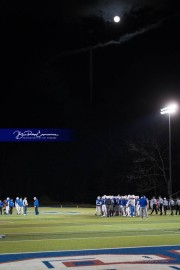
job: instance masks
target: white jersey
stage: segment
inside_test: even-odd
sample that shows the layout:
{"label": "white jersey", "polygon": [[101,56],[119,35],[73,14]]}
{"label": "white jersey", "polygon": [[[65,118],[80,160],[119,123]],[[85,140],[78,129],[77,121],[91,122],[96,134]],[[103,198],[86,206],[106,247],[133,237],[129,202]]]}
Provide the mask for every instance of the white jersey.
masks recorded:
{"label": "white jersey", "polygon": [[177,199],[176,203],[179,207],[180,205],[180,199]]}
{"label": "white jersey", "polygon": [[167,199],[164,199],[163,201],[163,205],[166,206],[168,206],[168,202]]}

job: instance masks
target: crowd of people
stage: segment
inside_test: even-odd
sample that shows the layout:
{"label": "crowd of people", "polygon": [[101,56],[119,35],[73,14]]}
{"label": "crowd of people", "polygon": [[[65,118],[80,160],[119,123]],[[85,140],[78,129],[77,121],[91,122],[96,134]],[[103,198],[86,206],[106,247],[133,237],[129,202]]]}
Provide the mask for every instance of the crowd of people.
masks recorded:
{"label": "crowd of people", "polygon": [[[19,215],[27,215],[28,205],[29,205],[28,202],[27,197],[22,198],[20,197],[16,197],[16,198],[14,201],[12,198],[8,197],[4,200],[0,200],[0,215],[4,214],[8,215],[12,215],[14,211],[14,207],[16,210],[16,214]],[[38,215],[39,213],[39,202],[36,196],[32,199],[34,200],[34,204],[35,214]]]}
{"label": "crowd of people", "polygon": [[160,196],[157,198],[153,197],[149,200],[145,195],[141,196],[131,195],[127,195],[123,196],[119,195],[115,196],[111,195],[107,196],[108,195],[104,195],[102,196],[97,196],[96,201],[96,208],[95,215],[98,215],[104,217],[110,217],[119,215],[120,216],[127,216],[132,217],[139,216],[142,218],[146,217],[144,218],[148,219],[148,210],[150,210],[150,216],[154,213],[162,215],[162,214],[166,215],[167,214],[167,210],[170,210],[170,215],[179,214],[180,216],[180,200],[178,197],[175,201],[171,196],[169,199],[163,198]]}
{"label": "crowd of people", "polygon": [[179,214],[180,216],[180,198],[178,197],[175,199],[174,200],[171,196],[168,200],[165,196],[163,199],[160,195],[157,199],[154,195],[150,201],[150,205],[151,211],[150,215],[152,215],[154,211],[155,212],[157,216],[158,212],[161,215],[165,215],[167,214],[167,210],[170,210],[170,214],[172,215],[177,214],[175,215]]}

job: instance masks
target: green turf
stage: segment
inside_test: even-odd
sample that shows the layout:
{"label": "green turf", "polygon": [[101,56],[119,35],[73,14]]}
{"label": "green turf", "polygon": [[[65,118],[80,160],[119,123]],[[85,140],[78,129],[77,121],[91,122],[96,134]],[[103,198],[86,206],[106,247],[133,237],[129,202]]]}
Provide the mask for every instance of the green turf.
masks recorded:
{"label": "green turf", "polygon": [[14,212],[13,215],[4,215],[0,216],[0,235],[4,234],[6,236],[4,239],[0,239],[0,253],[30,252],[37,251],[73,250],[80,249],[113,248],[120,247],[148,246],[180,244],[180,215],[171,216],[168,212],[168,216],[151,215],[148,220],[143,220],[139,217],[131,218],[118,216],[109,218],[105,217],[95,216],[95,209],[91,208],[50,208],[42,207],[40,210],[40,215],[36,216],[34,214],[33,208],[28,208],[28,216],[18,215]]}

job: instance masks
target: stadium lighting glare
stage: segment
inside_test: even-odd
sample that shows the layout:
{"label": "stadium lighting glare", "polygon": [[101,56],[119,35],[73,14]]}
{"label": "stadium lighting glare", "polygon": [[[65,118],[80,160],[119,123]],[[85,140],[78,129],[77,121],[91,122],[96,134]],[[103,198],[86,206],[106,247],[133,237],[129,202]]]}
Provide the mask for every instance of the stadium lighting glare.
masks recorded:
{"label": "stadium lighting glare", "polygon": [[170,104],[170,105],[161,109],[160,112],[163,116],[163,114],[168,114],[169,118],[169,173],[168,190],[168,195],[171,196],[172,194],[172,173],[171,156],[171,115],[175,113],[176,113],[177,109],[177,105],[175,104]]}
{"label": "stadium lighting glare", "polygon": [[163,114],[171,114],[175,113],[177,109],[177,105],[176,104],[172,104],[168,106],[161,109],[160,113]]}

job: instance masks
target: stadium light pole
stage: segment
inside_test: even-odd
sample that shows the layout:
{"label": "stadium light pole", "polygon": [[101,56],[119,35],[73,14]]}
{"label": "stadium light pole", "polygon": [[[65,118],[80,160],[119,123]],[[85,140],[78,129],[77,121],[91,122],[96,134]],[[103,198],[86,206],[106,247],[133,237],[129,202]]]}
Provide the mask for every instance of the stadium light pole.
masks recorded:
{"label": "stadium light pole", "polygon": [[168,190],[168,195],[171,196],[172,194],[172,172],[171,155],[171,115],[175,113],[176,113],[177,107],[177,105],[175,104],[172,104],[168,105],[168,106],[161,109],[160,112],[163,116],[163,114],[168,114],[169,120],[169,173]]}
{"label": "stadium light pole", "polygon": [[[89,74],[90,90],[90,103],[92,106],[93,100],[93,45],[91,45],[89,49]],[[117,24],[118,23],[119,23],[121,19],[120,20],[120,16],[116,16],[118,15],[114,16],[113,21],[113,22]]]}

